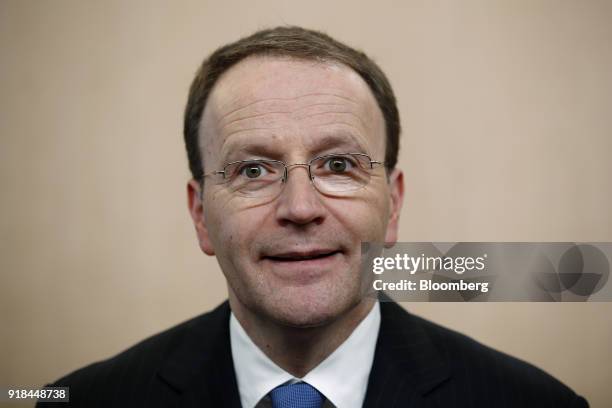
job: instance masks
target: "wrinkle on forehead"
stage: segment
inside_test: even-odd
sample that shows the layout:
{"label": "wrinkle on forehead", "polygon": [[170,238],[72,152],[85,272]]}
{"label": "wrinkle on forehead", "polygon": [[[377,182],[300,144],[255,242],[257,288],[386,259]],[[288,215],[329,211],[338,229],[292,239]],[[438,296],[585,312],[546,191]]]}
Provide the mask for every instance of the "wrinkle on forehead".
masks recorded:
{"label": "wrinkle on forehead", "polygon": [[295,110],[275,111],[259,113],[244,117],[236,117],[231,121],[217,124],[217,128],[218,134],[223,135],[226,141],[233,135],[237,133],[253,130],[278,129],[292,125],[314,128],[326,125],[343,124],[354,127],[358,133],[366,133],[369,126],[367,120],[354,110],[348,108],[344,105],[329,103],[315,103],[308,106],[304,106]]}
{"label": "wrinkle on forehead", "polygon": [[[278,109],[277,113],[289,113],[290,111],[285,108],[288,102],[292,101],[298,103],[298,99],[305,99],[309,97],[334,97],[352,104],[358,105],[358,103],[350,98],[342,95],[334,89],[330,89],[329,92],[308,93],[298,96],[290,98],[267,98],[263,100],[256,100],[241,106],[239,99],[229,102],[231,107],[231,103],[240,105],[233,109],[229,107],[221,107],[218,111],[225,111],[229,109],[229,111],[224,113],[219,119],[220,124],[232,121],[232,116],[236,115],[241,118],[248,118],[248,115],[256,115],[260,112],[272,112],[276,109]],[[329,102],[332,104],[338,105],[338,103]],[[245,113],[241,111],[249,110]]]}
{"label": "wrinkle on forehead", "polygon": [[331,113],[349,114],[354,115],[357,120],[362,121],[362,124],[365,125],[361,116],[355,113],[353,109],[347,108],[345,104],[330,102],[314,102],[311,104],[302,106],[295,109],[289,109],[286,105],[278,108],[272,107],[270,111],[258,110],[251,112],[245,112],[241,115],[227,115],[219,120],[217,127],[222,130],[226,127],[245,121],[260,118],[269,117],[272,115],[288,115],[291,119],[298,120],[322,114]]}

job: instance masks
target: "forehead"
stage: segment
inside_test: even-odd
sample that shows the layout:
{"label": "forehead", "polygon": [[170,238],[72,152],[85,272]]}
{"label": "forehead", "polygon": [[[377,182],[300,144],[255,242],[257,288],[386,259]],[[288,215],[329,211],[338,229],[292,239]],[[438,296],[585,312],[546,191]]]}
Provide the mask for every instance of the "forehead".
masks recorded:
{"label": "forehead", "polygon": [[[241,61],[222,75],[210,94],[203,117],[201,139],[205,153],[217,154],[230,137],[235,143],[260,133],[298,124],[303,129],[316,127],[329,132],[332,125],[342,125],[358,139],[366,144],[384,144],[384,121],[381,112],[369,87],[357,73],[345,65],[329,62],[304,60],[285,57],[255,56]],[[233,136],[242,133],[239,138]]]}
{"label": "forehead", "polygon": [[246,59],[235,65],[222,75],[209,98],[209,102],[216,104],[220,109],[231,108],[233,104],[237,107],[246,103],[271,97],[282,98],[288,100],[304,95],[310,92],[336,92],[341,96],[345,96],[364,105],[376,104],[367,85],[357,73],[348,67],[338,63],[297,59],[286,57],[277,57],[255,56]]}

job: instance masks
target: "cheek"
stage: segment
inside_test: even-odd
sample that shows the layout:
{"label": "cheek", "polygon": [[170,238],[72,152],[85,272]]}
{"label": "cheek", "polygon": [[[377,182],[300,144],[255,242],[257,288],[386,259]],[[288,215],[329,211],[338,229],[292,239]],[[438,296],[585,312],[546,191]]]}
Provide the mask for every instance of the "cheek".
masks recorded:
{"label": "cheek", "polygon": [[342,228],[349,233],[355,242],[383,242],[385,237],[386,228],[389,216],[389,206],[388,201],[384,195],[368,194],[363,197],[354,199],[347,202],[340,202],[334,203],[329,207]]}
{"label": "cheek", "polygon": [[257,235],[262,229],[261,223],[266,217],[265,212],[263,208],[250,208],[243,205],[237,200],[230,199],[228,200],[216,200],[215,205],[210,207],[210,210],[207,215],[209,232],[217,255],[234,263],[249,259],[249,253],[252,248],[252,243],[256,241]]}

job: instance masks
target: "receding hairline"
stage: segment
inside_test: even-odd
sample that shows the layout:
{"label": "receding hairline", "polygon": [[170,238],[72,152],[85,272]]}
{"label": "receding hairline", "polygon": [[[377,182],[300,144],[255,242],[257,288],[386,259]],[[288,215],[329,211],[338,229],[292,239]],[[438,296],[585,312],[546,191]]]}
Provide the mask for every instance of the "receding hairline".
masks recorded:
{"label": "receding hairline", "polygon": [[382,112],[372,89],[360,74],[360,73],[350,66],[344,63],[334,59],[325,59],[318,57],[308,57],[279,54],[263,53],[265,54],[255,54],[245,57],[228,68],[217,78],[208,95],[202,114],[203,115],[208,104],[216,93],[222,84],[227,83],[226,78],[237,70],[242,69],[247,65],[259,61],[262,63],[278,61],[279,62],[287,62],[307,65],[311,65],[314,68],[319,67],[343,70],[359,83],[361,88],[365,90],[370,97],[372,102],[377,105],[382,114]]}
{"label": "receding hairline", "polygon": [[[211,109],[220,109],[216,104],[210,102],[218,102],[219,94],[219,90],[228,85],[226,79],[240,69],[244,69],[246,65],[254,63],[258,61],[262,63],[278,61],[283,62],[294,62],[299,64],[312,65],[312,67],[333,68],[339,69],[344,71],[350,75],[350,79],[355,85],[359,84],[359,90],[355,91],[353,86],[353,94],[358,96],[359,102],[348,99],[341,95],[334,95],[347,100],[353,103],[366,103],[372,106],[376,112],[382,126],[382,132],[381,136],[384,140],[384,145],[387,146],[386,127],[386,122],[384,114],[380,106],[372,89],[359,73],[349,65],[335,59],[322,58],[318,57],[297,56],[278,53],[265,52],[250,55],[242,59],[224,71],[216,80],[208,95],[201,115],[198,133],[198,140],[201,154],[205,146],[204,137],[206,133],[204,128],[212,123],[206,123],[206,119],[210,120]],[[241,107],[236,108],[232,111],[224,113],[219,112],[223,117],[236,111],[262,101],[254,100]],[[287,98],[287,100],[300,98],[308,95],[301,95],[294,98]],[[235,99],[225,105],[235,103]],[[283,101],[285,98],[277,98]]]}

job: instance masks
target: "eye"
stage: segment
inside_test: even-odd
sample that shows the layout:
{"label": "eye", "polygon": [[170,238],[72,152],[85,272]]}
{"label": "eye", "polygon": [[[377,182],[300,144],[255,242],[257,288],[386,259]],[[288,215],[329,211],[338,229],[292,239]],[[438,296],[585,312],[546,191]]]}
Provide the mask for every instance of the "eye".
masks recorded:
{"label": "eye", "polygon": [[268,174],[267,170],[262,164],[256,163],[247,163],[240,168],[239,173],[240,175],[245,176],[250,179],[255,179]]}
{"label": "eye", "polygon": [[353,164],[351,160],[345,157],[336,156],[327,159],[324,164],[325,167],[332,172],[337,173],[343,173],[353,168]]}

